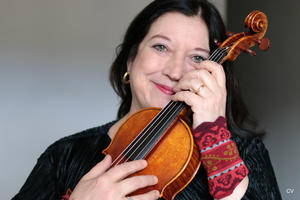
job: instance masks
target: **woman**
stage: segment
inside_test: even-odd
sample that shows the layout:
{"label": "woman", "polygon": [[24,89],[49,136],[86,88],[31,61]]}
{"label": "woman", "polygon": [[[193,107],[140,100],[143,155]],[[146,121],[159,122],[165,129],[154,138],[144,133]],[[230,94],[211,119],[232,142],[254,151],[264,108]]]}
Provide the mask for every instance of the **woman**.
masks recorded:
{"label": "woman", "polygon": [[[232,67],[226,63],[222,66],[214,62],[206,60],[217,47],[214,40],[223,41],[225,37],[225,29],[222,21],[216,9],[209,3],[204,0],[156,0],[147,6],[134,20],[129,27],[125,36],[119,52],[111,68],[110,78],[114,89],[121,99],[117,120],[96,128],[90,129],[62,139],[50,146],[41,156],[26,182],[14,199],[59,199],[70,189],[64,199],[129,199],[134,200],[159,198],[159,191],[151,191],[142,195],[129,196],[132,192],[140,188],[156,184],[158,180],[154,175],[127,177],[129,175],[146,167],[148,162],[141,160],[129,162],[110,168],[111,156],[104,157],[102,150],[106,148],[121,124],[133,113],[145,107],[163,107],[171,100],[184,102],[191,107],[191,126],[197,144],[201,153],[203,164],[192,182],[176,196],[176,199],[242,199],[281,199],[279,191],[267,151],[256,133],[243,128],[248,118],[248,113],[239,93],[239,88]],[[205,157],[208,151],[218,155],[224,151],[225,144],[230,145],[235,153],[230,158],[235,162],[221,162],[221,164],[210,166]],[[216,127],[220,131],[213,134],[225,134],[227,138],[207,143],[203,142]],[[214,167],[220,168],[219,173],[212,172]]]}

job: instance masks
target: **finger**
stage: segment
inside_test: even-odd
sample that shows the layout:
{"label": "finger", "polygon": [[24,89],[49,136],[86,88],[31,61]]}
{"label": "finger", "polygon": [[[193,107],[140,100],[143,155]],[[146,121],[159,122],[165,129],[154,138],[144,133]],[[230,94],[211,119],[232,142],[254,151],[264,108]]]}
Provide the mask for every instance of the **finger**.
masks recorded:
{"label": "finger", "polygon": [[156,190],[154,190],[140,195],[130,196],[130,199],[127,200],[157,200],[160,196],[160,192]]}
{"label": "finger", "polygon": [[191,79],[181,79],[178,83],[173,89],[175,92],[183,91],[187,91],[188,90],[194,92],[196,92],[198,87],[204,84],[203,83],[200,79],[193,78]]}
{"label": "finger", "polygon": [[171,100],[176,101],[180,101],[184,102],[191,107],[191,108],[194,112],[197,105],[201,105],[204,99],[204,98],[194,93],[187,91],[182,91],[175,94],[176,95],[171,96]]}
{"label": "finger", "polygon": [[147,161],[145,160],[136,160],[134,161],[126,162],[116,166],[110,169],[107,173],[107,175],[111,177],[114,181],[117,181],[122,179],[134,173],[143,169],[147,166]]}
{"label": "finger", "polygon": [[158,181],[157,177],[153,175],[143,175],[141,176],[135,176],[125,179],[119,183],[119,185],[121,196],[124,196],[133,192],[137,190],[138,189],[153,185],[155,185]]}
{"label": "finger", "polygon": [[213,61],[206,60],[206,61],[201,62],[200,64],[195,67],[198,69],[205,69],[209,72],[216,78],[217,82],[220,86],[225,86],[226,82],[225,72],[224,71],[223,66]]}
{"label": "finger", "polygon": [[181,92],[178,92],[170,98],[174,101],[182,101],[189,105],[193,113],[193,128],[195,128],[205,121],[210,122],[212,122],[216,120],[218,116],[223,116],[225,113],[225,107],[223,110],[223,106],[218,104],[215,104],[215,102],[213,99],[212,103],[203,97],[190,92],[185,91]]}
{"label": "finger", "polygon": [[220,87],[217,83],[215,78],[206,70],[204,69],[200,69],[202,70],[196,70],[192,72],[189,72],[189,74],[185,75],[183,79],[180,80],[174,89],[175,92],[183,90],[190,90],[195,93],[199,92],[199,89],[204,86],[208,88],[209,90],[213,91],[218,92],[218,88]]}
{"label": "finger", "polygon": [[84,179],[90,179],[95,178],[99,176],[105,172],[107,170],[108,170],[111,165],[112,160],[110,155],[106,155],[104,159],[91,169],[83,178]]}

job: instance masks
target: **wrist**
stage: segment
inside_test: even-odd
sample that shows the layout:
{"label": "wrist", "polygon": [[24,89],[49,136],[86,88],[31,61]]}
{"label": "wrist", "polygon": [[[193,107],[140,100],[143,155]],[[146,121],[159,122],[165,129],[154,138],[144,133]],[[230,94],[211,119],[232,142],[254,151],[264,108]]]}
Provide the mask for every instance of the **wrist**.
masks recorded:
{"label": "wrist", "polygon": [[231,135],[227,127],[227,120],[224,116],[220,116],[213,122],[205,122],[201,123],[198,127],[192,130],[195,140],[200,150],[205,150],[205,149],[213,146],[218,144],[219,142],[230,139]]}
{"label": "wrist", "polygon": [[227,121],[225,117],[219,117],[216,121],[212,122],[205,122],[200,125],[192,131],[196,142],[200,150],[202,164],[206,171],[208,176],[209,188],[211,194],[214,198],[219,199],[223,198],[232,194],[233,191],[242,180],[246,177],[248,173],[248,169],[239,155],[238,149],[235,142],[231,138],[231,134],[227,127]]}

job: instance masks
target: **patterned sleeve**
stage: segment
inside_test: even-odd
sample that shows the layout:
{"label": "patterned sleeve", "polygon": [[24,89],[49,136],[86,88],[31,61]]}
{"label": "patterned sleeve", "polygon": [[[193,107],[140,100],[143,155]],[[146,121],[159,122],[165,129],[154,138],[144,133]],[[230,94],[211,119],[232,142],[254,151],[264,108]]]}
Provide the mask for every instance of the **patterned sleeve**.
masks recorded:
{"label": "patterned sleeve", "polygon": [[243,159],[249,171],[248,177],[249,179],[249,185],[246,193],[242,200],[267,200],[265,199],[272,200],[278,200],[282,199],[278,186],[273,168],[270,159],[269,154],[263,143],[261,139],[255,138],[250,140],[242,139],[238,137],[234,137],[233,140],[235,140],[237,144],[241,158]]}

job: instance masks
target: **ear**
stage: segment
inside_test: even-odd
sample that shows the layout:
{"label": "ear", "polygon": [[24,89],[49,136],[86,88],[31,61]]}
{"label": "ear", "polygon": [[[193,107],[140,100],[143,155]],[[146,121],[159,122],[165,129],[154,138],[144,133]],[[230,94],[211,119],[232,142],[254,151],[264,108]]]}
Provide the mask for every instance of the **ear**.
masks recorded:
{"label": "ear", "polygon": [[127,63],[127,72],[130,72],[132,67],[132,62],[134,62],[130,59],[128,59],[126,65]]}

